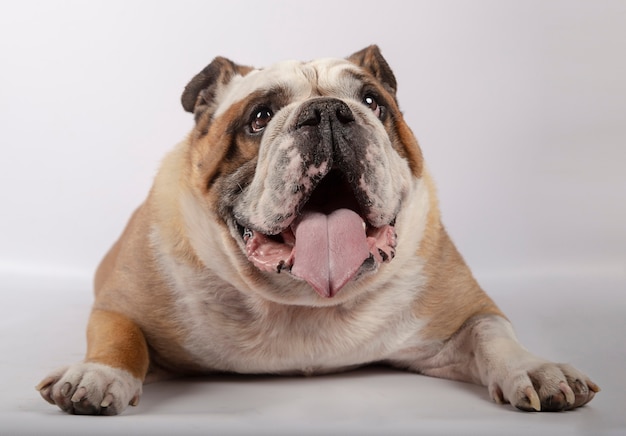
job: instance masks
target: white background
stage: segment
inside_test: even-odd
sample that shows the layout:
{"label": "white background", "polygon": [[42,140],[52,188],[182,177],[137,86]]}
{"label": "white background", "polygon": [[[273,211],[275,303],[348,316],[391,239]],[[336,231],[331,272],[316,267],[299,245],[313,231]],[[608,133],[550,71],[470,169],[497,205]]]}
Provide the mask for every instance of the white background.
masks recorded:
{"label": "white background", "polygon": [[[583,305],[593,303],[603,279],[616,284],[607,303],[615,317],[626,309],[626,65],[626,3],[621,1],[335,1],[58,1],[19,1],[0,2],[0,277],[0,295],[6,307],[3,342],[17,345],[29,340],[5,336],[17,325],[9,325],[8,303],[20,289],[47,294],[38,301],[47,301],[60,286],[19,286],[30,279],[70,281],[88,293],[90,277],[101,257],[120,233],[132,211],[145,197],[162,156],[192,128],[192,116],[183,110],[178,99],[186,83],[218,54],[242,63],[261,67],[280,60],[348,55],[372,43],[378,43],[399,81],[398,99],[407,120],[417,136],[439,189],[444,222],[475,274],[488,290],[524,299],[524,287],[510,284],[530,279],[562,289],[565,302],[571,281]],[[623,341],[609,346],[611,338],[600,336],[587,339],[605,353],[624,349]],[[85,321],[72,312],[73,328],[82,329]],[[604,326],[603,334],[617,334],[596,318],[590,323]],[[86,307],[77,312],[87,316],[89,296],[85,296]],[[16,307],[27,307],[28,293]],[[42,332],[35,319],[29,328]],[[41,375],[28,375],[29,384]],[[79,337],[74,354],[82,350]]]}
{"label": "white background", "polygon": [[0,8],[0,147],[0,269],[90,275],[102,255],[121,231],[131,212],[145,197],[162,156],[192,128],[192,116],[183,111],[178,99],[189,79],[219,54],[244,64],[261,66],[285,59],[309,59],[322,56],[346,56],[373,42],[379,45],[398,77],[400,106],[419,141],[439,188],[445,224],[477,275],[544,271],[623,273],[626,260],[626,6],[625,2],[579,1],[384,2],[358,1],[278,2],[40,1],[3,2]]}

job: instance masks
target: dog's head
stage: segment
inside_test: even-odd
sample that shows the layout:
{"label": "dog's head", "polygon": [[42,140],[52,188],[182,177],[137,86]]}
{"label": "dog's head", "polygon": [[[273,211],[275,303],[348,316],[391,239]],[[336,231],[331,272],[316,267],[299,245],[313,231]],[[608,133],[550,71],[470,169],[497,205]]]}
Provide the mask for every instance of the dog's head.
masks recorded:
{"label": "dog's head", "polygon": [[229,245],[238,252],[239,266],[252,283],[261,283],[272,299],[298,301],[297,295],[314,288],[313,298],[326,300],[376,272],[384,263],[393,262],[397,243],[395,226],[413,183],[422,173],[422,158],[417,142],[404,122],[396,101],[396,79],[377,46],[371,46],[345,59],[325,59],[308,62],[283,62],[261,70],[240,66],[224,58],[217,58],[188,83],[182,97],[183,108],[195,114],[196,126],[191,135],[190,166],[195,189],[215,215]]}

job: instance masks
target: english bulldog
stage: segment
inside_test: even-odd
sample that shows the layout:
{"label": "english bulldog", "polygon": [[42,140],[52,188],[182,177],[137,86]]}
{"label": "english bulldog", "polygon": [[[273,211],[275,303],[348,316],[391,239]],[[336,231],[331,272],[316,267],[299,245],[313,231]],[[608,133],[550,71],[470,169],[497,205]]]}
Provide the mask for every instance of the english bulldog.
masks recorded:
{"label": "english bulldog", "polygon": [[286,61],[258,70],[218,57],[191,80],[182,94],[182,106],[196,118],[192,132],[165,157],[146,200],[133,214],[124,232],[100,263],[95,276],[95,298],[87,329],[87,351],[84,361],[53,371],[36,387],[44,399],[69,413],[114,415],[139,402],[143,383],[169,374],[203,374],[221,372],[248,374],[315,374],[342,371],[373,363],[384,364],[417,373],[485,385],[495,403],[508,403],[524,411],[560,411],[586,405],[600,389],[587,376],[570,365],[554,363],[530,353],[518,342],[509,321],[480,287],[441,223],[435,188],[417,142],[397,105],[395,76],[377,46],[370,46],[344,59],[324,59],[307,62]]}

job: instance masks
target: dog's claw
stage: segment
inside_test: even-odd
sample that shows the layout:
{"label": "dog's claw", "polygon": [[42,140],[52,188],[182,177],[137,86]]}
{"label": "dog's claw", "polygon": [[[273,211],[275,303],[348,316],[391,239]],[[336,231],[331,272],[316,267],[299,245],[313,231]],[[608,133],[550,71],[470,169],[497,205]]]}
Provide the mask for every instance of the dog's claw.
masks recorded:
{"label": "dog's claw", "polygon": [[129,405],[133,406],[137,406],[139,404],[140,396],[138,395],[136,395],[130,400]]}
{"label": "dog's claw", "polygon": [[535,389],[531,386],[527,386],[524,390],[525,399],[523,399],[525,404],[518,403],[516,406],[518,408],[525,411],[541,411],[541,402],[539,397]]}
{"label": "dog's claw", "polygon": [[100,404],[100,407],[105,408],[109,407],[112,404],[113,400],[113,396],[109,393],[107,393],[103,399]]}
{"label": "dog's claw", "polygon": [[87,394],[87,390],[84,386],[80,386],[76,391],[72,397],[71,400],[73,403],[77,403],[84,399]]}
{"label": "dog's claw", "polygon": [[51,396],[51,392],[53,383],[54,383],[55,379],[54,377],[47,377],[38,384],[35,388],[40,394],[44,400],[45,400],[49,403],[54,405],[55,403]]}
{"label": "dog's claw", "polygon": [[61,388],[60,393],[62,396],[66,397],[69,395],[72,388],[72,386],[69,382],[65,382]]}
{"label": "dog's claw", "polygon": [[563,381],[559,383],[559,388],[564,395],[565,395],[565,399],[568,406],[574,405],[575,401],[575,395],[573,391],[567,383],[567,382]]}

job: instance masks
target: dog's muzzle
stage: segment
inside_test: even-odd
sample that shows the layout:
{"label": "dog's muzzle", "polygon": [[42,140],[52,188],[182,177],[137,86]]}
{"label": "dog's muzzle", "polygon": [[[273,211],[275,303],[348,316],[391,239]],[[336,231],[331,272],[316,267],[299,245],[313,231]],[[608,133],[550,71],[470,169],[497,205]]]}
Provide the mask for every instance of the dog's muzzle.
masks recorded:
{"label": "dog's muzzle", "polygon": [[295,118],[293,137],[305,168],[324,168],[323,173],[314,175],[307,179],[296,181],[299,186],[311,186],[293,211],[293,218],[281,229],[273,234],[265,234],[245,224],[239,224],[239,229],[245,243],[247,257],[258,269],[275,272],[288,271],[293,275],[308,282],[322,297],[332,297],[351,280],[366,272],[374,270],[382,263],[390,261],[395,255],[396,238],[393,219],[375,227],[367,217],[372,213],[372,202],[363,186],[363,175],[366,170],[365,134],[348,105],[341,100],[329,98],[318,98],[304,104]]}

